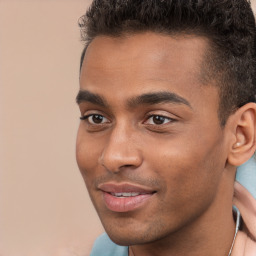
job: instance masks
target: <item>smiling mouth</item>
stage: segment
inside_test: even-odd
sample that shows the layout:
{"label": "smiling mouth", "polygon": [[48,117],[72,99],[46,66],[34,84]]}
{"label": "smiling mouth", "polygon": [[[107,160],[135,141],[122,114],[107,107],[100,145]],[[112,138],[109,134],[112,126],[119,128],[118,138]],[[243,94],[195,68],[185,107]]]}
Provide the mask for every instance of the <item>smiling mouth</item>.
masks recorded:
{"label": "smiling mouth", "polygon": [[142,195],[142,194],[135,192],[124,192],[122,193],[110,193],[111,195],[119,198],[133,197],[137,196]]}
{"label": "smiling mouth", "polygon": [[146,187],[129,184],[103,184],[99,186],[99,188],[102,192],[103,196],[103,201],[105,205],[110,211],[117,212],[129,212],[145,206],[146,204],[150,202],[153,196],[153,195],[157,192],[153,190]]}
{"label": "smiling mouth", "polygon": [[133,211],[145,205],[153,197],[154,193],[143,194],[137,193],[111,193],[103,192],[103,200],[105,204],[108,209],[114,212],[126,212]]}

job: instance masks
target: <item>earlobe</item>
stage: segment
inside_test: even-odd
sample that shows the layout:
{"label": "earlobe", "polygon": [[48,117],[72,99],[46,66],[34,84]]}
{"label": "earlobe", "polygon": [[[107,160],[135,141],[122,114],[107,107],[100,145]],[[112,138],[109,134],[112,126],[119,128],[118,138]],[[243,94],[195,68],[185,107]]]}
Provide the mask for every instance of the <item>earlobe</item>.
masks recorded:
{"label": "earlobe", "polygon": [[234,165],[232,166],[237,166],[241,165],[248,160],[249,160],[256,150],[256,103],[248,103],[237,110],[232,117],[232,130],[233,134],[228,159],[229,164]]}

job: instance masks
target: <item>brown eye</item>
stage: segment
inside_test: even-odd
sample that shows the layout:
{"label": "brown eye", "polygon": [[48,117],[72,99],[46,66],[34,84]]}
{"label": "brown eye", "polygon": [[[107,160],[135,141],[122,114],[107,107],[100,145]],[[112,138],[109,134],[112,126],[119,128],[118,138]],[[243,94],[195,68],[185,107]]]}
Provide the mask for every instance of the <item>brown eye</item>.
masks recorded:
{"label": "brown eye", "polygon": [[93,125],[108,123],[109,121],[108,119],[101,115],[97,114],[89,114],[91,115],[84,116],[79,119],[84,120],[85,120],[90,124],[95,124]]}
{"label": "brown eye", "polygon": [[89,119],[91,118],[92,122],[98,124],[102,123],[104,119],[104,117],[100,115],[92,115]]}
{"label": "brown eye", "polygon": [[163,124],[166,120],[166,118],[162,116],[154,116],[153,115],[152,120],[154,124],[159,124],[157,125]]}
{"label": "brown eye", "polygon": [[160,125],[168,123],[174,120],[172,119],[164,116],[158,115],[154,115],[150,116],[146,122],[147,124],[154,125]]}

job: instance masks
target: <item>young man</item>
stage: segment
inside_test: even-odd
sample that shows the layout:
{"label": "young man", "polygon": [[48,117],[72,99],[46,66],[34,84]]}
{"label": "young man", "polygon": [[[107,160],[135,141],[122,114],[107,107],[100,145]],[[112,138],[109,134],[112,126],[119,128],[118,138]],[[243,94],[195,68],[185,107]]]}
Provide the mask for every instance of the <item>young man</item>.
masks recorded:
{"label": "young man", "polygon": [[[82,34],[86,44],[81,61],[80,90],[76,98],[81,112],[81,120],[77,140],[77,161],[92,201],[107,233],[97,240],[91,254],[98,256],[102,255],[169,256],[201,256],[256,255],[255,200],[248,190],[235,181],[236,168],[250,159],[256,150],[255,57],[255,20],[249,3],[245,0],[160,0],[95,0],[86,14],[81,19]],[[251,181],[256,177],[251,170]]]}

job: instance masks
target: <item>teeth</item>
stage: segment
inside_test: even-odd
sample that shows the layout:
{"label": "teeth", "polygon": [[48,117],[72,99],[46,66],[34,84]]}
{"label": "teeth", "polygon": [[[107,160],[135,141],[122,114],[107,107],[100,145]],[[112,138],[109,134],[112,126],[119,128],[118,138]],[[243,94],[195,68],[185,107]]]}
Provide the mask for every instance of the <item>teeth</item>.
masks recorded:
{"label": "teeth", "polygon": [[116,197],[132,197],[140,195],[140,193],[132,192],[125,192],[121,193],[112,193],[110,194]]}

